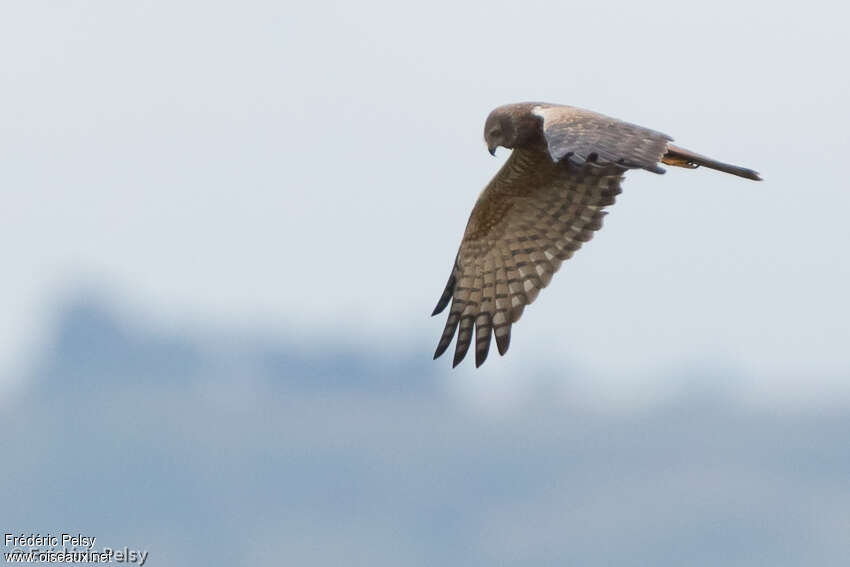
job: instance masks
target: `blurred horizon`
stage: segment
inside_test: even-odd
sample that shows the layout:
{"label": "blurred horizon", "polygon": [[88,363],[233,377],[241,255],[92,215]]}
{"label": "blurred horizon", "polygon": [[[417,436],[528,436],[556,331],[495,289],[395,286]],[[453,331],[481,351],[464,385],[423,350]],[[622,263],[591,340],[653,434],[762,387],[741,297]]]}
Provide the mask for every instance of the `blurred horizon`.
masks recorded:
{"label": "blurred horizon", "polygon": [[[589,411],[639,413],[694,399],[714,403],[721,402],[750,410],[811,411],[850,408],[850,384],[811,374],[813,384],[833,384],[831,390],[800,390],[798,382],[780,383],[774,391],[767,391],[732,360],[707,357],[681,360],[678,364],[629,377],[607,376],[571,363],[568,355],[560,364],[544,360],[524,368],[521,375],[512,374],[499,367],[512,357],[513,351],[500,358],[495,351],[482,368],[475,369],[471,362],[455,369],[443,358],[432,360],[433,345],[428,339],[393,338],[382,344],[367,344],[332,330],[310,329],[307,335],[280,322],[276,327],[237,325],[232,321],[213,322],[195,317],[151,309],[107,287],[90,282],[69,287],[52,302],[51,324],[29,354],[18,364],[6,390],[0,390],[0,406],[28,392],[38,392],[47,366],[54,375],[76,374],[81,380],[91,369],[88,365],[102,358],[119,357],[150,339],[155,347],[179,344],[161,356],[172,356],[177,364],[184,357],[209,357],[234,371],[246,364],[251,373],[259,370],[249,360],[264,351],[285,352],[283,367],[297,363],[314,369],[302,378],[305,388],[318,367],[336,382],[353,390],[369,386],[362,382],[366,363],[385,370],[405,363],[430,383],[426,390],[440,391],[473,412],[496,415],[515,413],[541,399]],[[79,347],[92,351],[73,368],[59,367],[57,362]],[[218,375],[219,370],[192,367],[197,380],[204,381]],[[144,348],[133,356],[130,372],[145,368]],[[395,387],[405,389],[402,378]],[[175,375],[182,382],[187,378]]]}
{"label": "blurred horizon", "polygon": [[0,494],[17,533],[75,531],[99,537],[100,545],[148,550],[150,565],[181,565],[198,561],[248,565],[267,564],[271,558],[309,565],[561,565],[565,564],[680,565],[836,565],[850,553],[850,406],[746,405],[722,375],[699,368],[676,376],[686,387],[648,405],[611,406],[591,397],[570,396],[570,383],[583,377],[559,375],[561,388],[530,371],[527,377],[538,393],[510,406],[480,404],[454,389],[439,367],[425,353],[366,351],[329,341],[312,354],[282,339],[262,335],[164,329],[125,313],[98,294],[70,295],[21,389],[0,410],[1,450],[8,464],[0,469]]}

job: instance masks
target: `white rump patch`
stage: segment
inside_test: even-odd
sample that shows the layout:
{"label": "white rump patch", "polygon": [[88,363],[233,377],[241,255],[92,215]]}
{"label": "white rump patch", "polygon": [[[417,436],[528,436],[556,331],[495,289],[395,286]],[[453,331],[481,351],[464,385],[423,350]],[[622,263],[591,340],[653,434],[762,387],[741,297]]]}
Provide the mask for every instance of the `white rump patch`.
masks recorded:
{"label": "white rump patch", "polygon": [[551,111],[551,109],[548,109],[541,106],[535,106],[532,110],[532,114],[533,114],[544,119],[544,121],[546,120],[546,116],[547,112]]}

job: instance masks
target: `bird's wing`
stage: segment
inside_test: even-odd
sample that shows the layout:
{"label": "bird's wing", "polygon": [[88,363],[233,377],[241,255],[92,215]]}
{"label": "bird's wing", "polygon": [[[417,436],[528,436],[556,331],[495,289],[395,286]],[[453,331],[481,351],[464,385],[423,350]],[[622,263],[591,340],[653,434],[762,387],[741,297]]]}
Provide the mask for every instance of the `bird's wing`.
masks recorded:
{"label": "bird's wing", "polygon": [[618,164],[628,168],[641,168],[657,173],[665,173],[658,165],[672,138],[665,134],[600,114],[574,107],[554,105],[539,105],[531,111],[543,120],[542,128],[551,158],[555,161],[566,159],[577,166],[592,163],[603,165]]}
{"label": "bird's wing", "polygon": [[525,306],[533,302],[540,290],[548,284],[562,262],[568,258],[601,227],[604,207],[613,203],[619,192],[624,167],[591,165],[579,167],[553,162],[546,152],[516,149],[481,195],[472,212],[449,280],[433,314],[441,313],[451,300],[450,312],[434,357],[440,356],[448,347],[459,327],[453,365],[457,365],[464,357],[470,345],[474,328],[476,345],[475,354],[476,366],[480,366],[487,357],[491,336],[495,335],[500,355],[508,350],[512,323],[519,319]]}

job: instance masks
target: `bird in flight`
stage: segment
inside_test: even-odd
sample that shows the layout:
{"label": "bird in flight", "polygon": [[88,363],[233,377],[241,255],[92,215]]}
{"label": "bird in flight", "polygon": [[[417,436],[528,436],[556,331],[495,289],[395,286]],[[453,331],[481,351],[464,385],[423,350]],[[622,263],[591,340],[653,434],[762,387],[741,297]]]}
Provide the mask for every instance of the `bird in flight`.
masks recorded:
{"label": "bird in flight", "polygon": [[504,105],[492,111],[485,122],[484,137],[491,155],[500,146],[513,150],[506,162],[482,192],[473,208],[445,289],[432,315],[440,313],[451,303],[448,318],[433,358],[441,356],[458,333],[453,363],[456,367],[465,357],[475,332],[475,367],[485,362],[493,334],[500,354],[504,355],[510,344],[511,327],[551,279],[563,261],[569,259],[602,225],[605,207],[615,202],[625,170],[642,169],[659,174],[666,172],[658,163],[685,168],[705,167],[753,180],[762,180],[754,170],[723,163],[673,145],[668,135],[597,113],[565,105],[529,102]]}

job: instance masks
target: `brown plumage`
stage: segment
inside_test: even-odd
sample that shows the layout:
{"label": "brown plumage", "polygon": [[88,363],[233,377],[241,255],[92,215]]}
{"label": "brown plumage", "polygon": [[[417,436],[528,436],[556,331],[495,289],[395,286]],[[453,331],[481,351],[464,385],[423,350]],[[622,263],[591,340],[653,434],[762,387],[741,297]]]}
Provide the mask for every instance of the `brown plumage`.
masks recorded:
{"label": "brown plumage", "polygon": [[514,151],[481,194],[470,216],[449,280],[432,315],[442,312],[451,300],[449,315],[434,357],[440,357],[458,333],[453,365],[457,366],[467,353],[475,333],[475,365],[480,366],[486,358],[494,335],[499,353],[504,355],[510,343],[511,326],[550,281],[562,262],[570,258],[602,226],[603,208],[614,203],[625,171],[637,168],[664,174],[658,163],[687,168],[706,167],[754,180],[761,180],[755,171],[717,161],[670,144],[673,138],[661,133],[575,107],[543,103],[518,103],[495,108],[485,122],[484,138],[492,154],[499,145]]}

